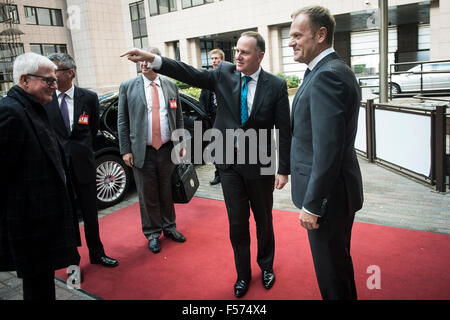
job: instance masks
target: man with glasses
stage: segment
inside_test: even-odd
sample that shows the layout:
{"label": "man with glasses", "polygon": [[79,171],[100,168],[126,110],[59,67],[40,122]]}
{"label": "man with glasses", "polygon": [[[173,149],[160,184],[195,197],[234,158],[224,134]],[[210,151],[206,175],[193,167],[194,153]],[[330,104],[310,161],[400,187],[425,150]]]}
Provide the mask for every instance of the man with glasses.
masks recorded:
{"label": "man with glasses", "polygon": [[78,231],[74,222],[71,201],[68,190],[68,176],[64,163],[62,152],[43,105],[51,101],[53,94],[57,87],[55,71],[56,66],[47,58],[32,52],[28,52],[17,57],[14,62],[13,71],[15,85],[9,90],[7,96],[0,101],[0,177],[0,251],[0,271],[17,271],[17,276],[23,279],[23,300],[55,300],[55,289],[54,276],[55,270],[78,264],[80,257],[77,251]]}
{"label": "man with glasses", "polygon": [[114,267],[118,265],[118,261],[106,256],[99,234],[98,213],[96,205],[96,167],[93,149],[93,141],[97,134],[99,123],[99,106],[97,94],[88,90],[74,86],[73,81],[76,74],[76,64],[72,57],[66,54],[56,53],[48,57],[57,66],[56,75],[58,82],[58,87],[51,102],[45,105],[50,121],[65,152],[67,163],[71,173],[74,189],[77,196],[76,207],[80,209],[83,218],[86,241],[89,251],[89,256],[91,264],[98,264],[108,267]]}

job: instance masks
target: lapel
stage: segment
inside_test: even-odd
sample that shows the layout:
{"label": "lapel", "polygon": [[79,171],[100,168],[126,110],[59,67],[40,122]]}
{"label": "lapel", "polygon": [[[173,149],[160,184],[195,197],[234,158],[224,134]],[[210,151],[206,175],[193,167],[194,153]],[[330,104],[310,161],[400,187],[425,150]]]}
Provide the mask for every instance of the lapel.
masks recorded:
{"label": "lapel", "polygon": [[79,118],[83,110],[82,111],[83,104],[82,106],[82,101],[84,94],[82,90],[75,86],[74,89],[74,102],[73,119],[73,123],[71,132],[73,133],[73,129],[78,121]]}
{"label": "lapel", "polygon": [[46,109],[49,116],[49,119],[55,131],[61,136],[67,138],[69,137],[67,130],[64,124],[64,120],[63,120],[59,106],[57,94],[55,93],[54,92],[52,101],[45,106]]}
{"label": "lapel", "polygon": [[138,90],[139,95],[142,101],[145,110],[147,107],[147,103],[145,93],[144,82],[142,78],[142,75],[139,75],[141,76],[137,77],[136,83]]}
{"label": "lapel", "polygon": [[231,83],[234,83],[234,87],[233,85],[232,90],[231,96],[233,100],[234,100],[232,105],[230,105],[231,109],[230,111],[233,116],[238,124],[239,124],[241,123],[240,110],[241,86],[241,74],[239,71],[235,70],[232,76]]}
{"label": "lapel", "polygon": [[169,99],[175,99],[175,97],[171,96],[169,98],[169,87],[166,83],[164,78],[160,75],[159,77],[160,79],[161,87],[162,89],[165,102],[165,104],[167,107],[168,112],[170,112],[171,108],[169,106]]}
{"label": "lapel", "polygon": [[303,81],[294,98],[293,103],[292,114],[294,114],[296,108],[298,103],[297,102],[299,98],[312,79],[319,71],[321,67],[331,60],[338,59],[339,59],[339,56],[334,52],[332,53],[331,53],[326,56],[321,60],[319,62],[310,73],[308,77]]}
{"label": "lapel", "polygon": [[263,103],[267,91],[267,87],[268,83],[266,74],[262,68],[261,71],[259,75],[254,98],[251,111],[249,117],[252,117],[259,110]]}

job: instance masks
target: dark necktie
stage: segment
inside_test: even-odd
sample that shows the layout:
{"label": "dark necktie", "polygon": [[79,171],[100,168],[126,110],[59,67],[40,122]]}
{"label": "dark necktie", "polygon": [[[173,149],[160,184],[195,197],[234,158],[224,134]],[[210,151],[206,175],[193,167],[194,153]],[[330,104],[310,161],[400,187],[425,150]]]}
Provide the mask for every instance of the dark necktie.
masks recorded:
{"label": "dark necktie", "polygon": [[62,99],[60,105],[60,109],[63,120],[68,133],[70,135],[71,132],[70,127],[69,113],[67,103],[65,97],[66,99],[66,95],[65,93],[61,93],[60,96],[62,96]]}
{"label": "dark necktie", "polygon": [[304,74],[303,80],[304,82],[309,74],[310,74],[311,70],[308,68],[307,68]]}
{"label": "dark necktie", "polygon": [[240,104],[241,114],[241,124],[245,123],[246,120],[247,122],[248,116],[248,106],[247,101],[248,87],[248,83],[251,79],[251,77],[249,76],[244,76],[243,79],[243,83],[241,87],[241,100]]}

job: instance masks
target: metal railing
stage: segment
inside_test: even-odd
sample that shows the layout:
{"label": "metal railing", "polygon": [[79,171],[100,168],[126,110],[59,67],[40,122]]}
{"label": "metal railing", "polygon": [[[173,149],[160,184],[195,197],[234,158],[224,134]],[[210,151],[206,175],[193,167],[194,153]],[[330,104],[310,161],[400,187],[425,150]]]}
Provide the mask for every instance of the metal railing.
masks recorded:
{"label": "metal railing", "polygon": [[[407,74],[416,74],[420,75],[420,85],[417,91],[411,91],[404,93],[400,92],[395,94],[396,97],[410,95],[414,93],[424,94],[425,92],[433,90],[424,89],[423,75],[430,74],[450,74],[450,69],[446,70],[427,71],[423,71],[423,66],[428,64],[445,63],[449,63],[450,60],[435,60],[431,61],[420,61],[406,62],[390,64],[389,77],[389,84],[395,83],[391,78],[396,75]],[[379,76],[366,76],[362,77],[358,77],[358,81],[361,88],[379,88]],[[409,65],[413,67],[413,66],[420,65],[420,71],[397,71],[400,67]],[[393,86],[389,85],[389,99],[392,100],[393,96]],[[450,86],[449,88],[440,89],[440,88],[435,90],[448,90],[450,95]]]}
{"label": "metal railing", "polygon": [[[358,128],[358,135],[365,135],[365,145],[362,149],[355,145],[358,154],[372,163],[377,163],[419,181],[434,186],[438,192],[446,192],[448,183],[448,178],[450,170],[450,156],[449,154],[447,134],[450,134],[450,113],[447,111],[450,106],[444,104],[438,105],[432,109],[401,106],[399,105],[383,104],[375,103],[372,99],[361,103],[361,112],[365,111],[360,117],[364,117],[366,121],[359,123],[364,125],[365,128]],[[377,137],[381,135],[377,130],[382,131],[381,125],[376,125],[377,121],[383,122],[382,115],[385,119],[403,117],[405,122],[404,128],[412,129],[411,125],[408,121],[419,119],[426,129],[423,134],[429,133],[429,137],[424,137],[425,146],[415,146],[416,141],[402,141],[406,144],[411,143],[411,150],[420,155],[429,166],[424,166],[430,170],[416,170],[408,165],[404,165],[404,159],[397,161],[399,158],[391,157],[385,152],[378,152],[377,147],[380,149],[387,149],[381,143],[393,144],[393,141],[377,141]],[[400,123],[397,128],[383,128],[397,132],[402,129]],[[395,145],[391,149],[400,149],[405,146]],[[404,154],[399,156],[408,156],[408,151]],[[418,134],[422,134],[421,130]]]}

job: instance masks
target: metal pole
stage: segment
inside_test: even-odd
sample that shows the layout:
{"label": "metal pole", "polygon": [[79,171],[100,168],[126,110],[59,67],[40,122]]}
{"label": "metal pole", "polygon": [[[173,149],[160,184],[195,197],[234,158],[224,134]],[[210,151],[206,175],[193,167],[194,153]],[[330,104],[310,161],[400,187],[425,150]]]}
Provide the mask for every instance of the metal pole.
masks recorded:
{"label": "metal pole", "polygon": [[380,103],[386,103],[388,95],[388,0],[379,0],[379,12],[380,16],[379,37],[379,55],[380,59],[379,70],[379,80],[380,92],[379,99]]}
{"label": "metal pole", "polygon": [[445,184],[447,172],[446,174],[446,118],[445,114],[447,106],[443,105],[444,106],[436,106],[435,127],[434,125],[435,133],[434,131],[435,139],[435,147],[434,149],[435,155],[434,159],[436,184],[436,190],[442,192],[446,192],[446,188]]}

